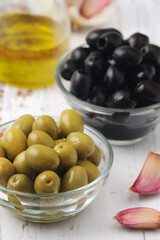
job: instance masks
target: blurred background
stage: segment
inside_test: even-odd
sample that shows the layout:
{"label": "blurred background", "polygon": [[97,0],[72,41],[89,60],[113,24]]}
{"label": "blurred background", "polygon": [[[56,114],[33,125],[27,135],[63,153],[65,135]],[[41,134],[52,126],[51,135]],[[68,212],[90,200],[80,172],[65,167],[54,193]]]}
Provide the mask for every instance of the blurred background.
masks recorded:
{"label": "blurred background", "polygon": [[[113,1],[105,0],[100,1],[92,0],[88,0],[81,1],[73,0],[71,1],[67,0],[65,1],[74,4],[69,7],[69,13],[73,22],[73,10],[75,2],[89,2],[86,4],[86,8],[93,8],[93,4],[97,10],[99,4],[99,8],[101,11],[98,15],[95,11],[93,16],[85,19],[85,23],[80,26],[76,32],[72,35],[72,42],[71,46],[75,46],[77,41],[84,42],[84,38],[86,34],[90,29],[89,28],[91,24],[94,29],[94,25],[102,28],[105,27],[111,27],[118,28],[123,34],[126,39],[133,33],[138,31],[148,35],[152,42],[159,45],[160,41],[159,40],[160,33],[160,29],[158,25],[160,13],[160,0],[117,0]],[[102,3],[103,3],[110,4],[102,7]],[[99,20],[100,24],[96,24]],[[89,24],[87,29],[87,22]],[[88,10],[89,14],[91,12]],[[93,25],[90,23],[93,22]],[[105,12],[105,14],[102,13]]]}
{"label": "blurred background", "polygon": [[[159,26],[160,10],[160,0],[85,0],[64,0],[68,5],[66,14],[69,15],[72,27],[70,49],[74,48],[85,42],[85,38],[88,32],[96,28],[106,28],[111,27],[119,29],[122,33],[125,40],[132,34],[136,32],[140,32],[149,36],[150,42],[155,44],[160,45],[160,30]],[[52,114],[59,115],[62,110],[69,107],[62,96],[57,86],[55,85],[45,88],[39,89],[27,90],[0,83],[0,117],[1,122],[15,118],[21,114],[28,113],[36,115],[42,114]],[[21,2],[24,4],[29,2],[30,6],[34,7],[34,3],[39,4],[39,9],[47,12],[47,3],[53,4],[53,0],[34,0],[36,1],[29,0],[26,2]],[[12,0],[5,0],[1,5],[5,4]],[[56,14],[52,13],[53,19]],[[14,0],[14,2],[20,2],[19,0]],[[33,82],[35,78],[35,75],[33,75]]]}

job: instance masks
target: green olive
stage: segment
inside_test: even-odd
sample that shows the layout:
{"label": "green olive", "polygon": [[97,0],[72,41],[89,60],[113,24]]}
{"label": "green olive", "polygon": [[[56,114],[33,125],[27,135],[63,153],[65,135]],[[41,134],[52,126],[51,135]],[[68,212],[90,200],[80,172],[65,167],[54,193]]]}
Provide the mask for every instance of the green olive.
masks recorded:
{"label": "green olive", "polygon": [[59,125],[60,130],[61,134],[63,137],[67,137],[71,132],[83,132],[84,126],[83,121],[81,117],[76,111],[72,110],[64,110],[61,114],[60,116]]}
{"label": "green olive", "polygon": [[6,186],[7,186],[7,182],[8,180],[15,172],[13,164],[7,159],[2,157],[0,157],[0,184]]}
{"label": "green olive", "polygon": [[53,148],[55,145],[55,143],[53,139],[46,133],[40,130],[35,130],[33,131],[29,134],[27,142],[28,146],[30,146],[36,144],[40,144]]}
{"label": "green olive", "polygon": [[67,136],[66,141],[67,142],[73,145],[75,148],[78,154],[79,159],[85,159],[87,158],[94,152],[95,146],[93,141],[88,135],[81,132],[75,132],[71,133]]}
{"label": "green olive", "polygon": [[95,166],[99,166],[101,159],[101,152],[97,146],[95,144],[95,149],[93,153],[91,153],[93,154],[88,157],[88,160],[94,164]]}
{"label": "green olive", "polygon": [[83,167],[79,166],[74,166],[68,170],[64,175],[61,182],[61,191],[63,192],[68,191],[82,187],[88,184],[88,178],[86,170]]}
{"label": "green olive", "polygon": [[58,193],[60,188],[60,179],[59,177],[55,172],[51,171],[45,171],[41,173],[36,177],[34,184],[34,188],[36,193],[39,194],[47,194]]}
{"label": "green olive", "polygon": [[19,129],[15,128],[10,128],[12,129],[8,129],[5,133],[2,141],[2,145],[8,157],[12,160],[20,153],[23,151],[25,151],[27,147],[27,139],[25,134]]}
{"label": "green olive", "polygon": [[29,166],[33,169],[37,171],[53,170],[51,171],[53,171],[57,169],[59,165],[60,161],[58,154],[51,148],[47,146],[38,144],[37,144],[30,146],[26,151],[26,158]]}
{"label": "green olive", "polygon": [[7,183],[7,187],[14,190],[22,192],[30,193],[34,193],[34,190],[33,183],[29,177],[24,174],[15,174],[13,175],[12,175],[9,179]]}
{"label": "green olive", "polygon": [[77,166],[78,165],[82,167],[86,170],[88,177],[88,183],[92,182],[93,181],[100,176],[100,173],[98,169],[94,164],[87,160],[80,160],[77,162]]}
{"label": "green olive", "polygon": [[0,143],[0,157],[6,158],[5,157],[6,155],[4,149],[2,145],[2,140]]}
{"label": "green olive", "polygon": [[77,161],[78,156],[77,155],[76,149],[69,143],[65,142],[62,142],[58,144],[54,147],[54,149],[57,153],[60,159],[60,166],[58,166],[62,169],[66,170],[71,167],[75,165]]}
{"label": "green olive", "polygon": [[55,146],[60,143],[63,142],[65,142],[65,139],[56,139],[55,141],[54,139],[55,145]]}
{"label": "green olive", "polygon": [[54,139],[56,139],[58,134],[58,128],[56,123],[54,119],[50,116],[46,115],[41,115],[43,116],[40,116],[34,121],[32,126],[32,130],[40,130],[47,133],[49,135]]}
{"label": "green olive", "polygon": [[35,176],[36,172],[36,171],[31,168],[30,167],[28,164],[28,163],[25,156],[25,151],[22,152],[16,156],[16,157],[13,162],[13,165],[15,169],[15,172],[19,174],[24,174],[31,178],[33,178]]}
{"label": "green olive", "polygon": [[62,136],[61,135],[61,131],[59,126],[57,125],[58,130],[56,139],[59,140],[57,139],[62,139],[64,137]]}
{"label": "green olive", "polygon": [[14,123],[12,127],[15,128],[17,128],[23,131],[26,136],[28,136],[31,131],[32,131],[32,127],[34,120],[35,120],[33,116],[29,114],[25,114],[25,115],[20,116]]}

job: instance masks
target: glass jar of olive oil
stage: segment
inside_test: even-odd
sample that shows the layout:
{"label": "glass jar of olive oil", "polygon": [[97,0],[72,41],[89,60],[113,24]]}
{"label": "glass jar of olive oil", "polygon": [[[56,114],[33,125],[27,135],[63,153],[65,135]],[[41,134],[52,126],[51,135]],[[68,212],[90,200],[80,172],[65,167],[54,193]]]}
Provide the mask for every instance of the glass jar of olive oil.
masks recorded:
{"label": "glass jar of olive oil", "polygon": [[56,65],[60,57],[69,49],[70,25],[65,4],[62,0],[24,0],[26,1],[18,0],[6,0],[0,2],[0,81],[19,87],[30,88],[39,88],[51,85],[55,83],[54,74]]}

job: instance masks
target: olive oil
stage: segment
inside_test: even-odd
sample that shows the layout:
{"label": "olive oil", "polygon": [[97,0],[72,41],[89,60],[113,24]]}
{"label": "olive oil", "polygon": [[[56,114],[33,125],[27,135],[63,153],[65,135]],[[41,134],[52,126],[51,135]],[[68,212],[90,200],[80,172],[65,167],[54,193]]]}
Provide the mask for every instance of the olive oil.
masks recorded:
{"label": "olive oil", "polygon": [[55,22],[51,18],[43,16],[29,14],[9,13],[11,14],[6,14],[0,17],[0,81],[13,85],[21,87],[32,88],[36,88],[43,87],[51,85],[55,82],[54,75],[56,65],[60,57],[68,50],[69,46],[69,31],[64,24]]}

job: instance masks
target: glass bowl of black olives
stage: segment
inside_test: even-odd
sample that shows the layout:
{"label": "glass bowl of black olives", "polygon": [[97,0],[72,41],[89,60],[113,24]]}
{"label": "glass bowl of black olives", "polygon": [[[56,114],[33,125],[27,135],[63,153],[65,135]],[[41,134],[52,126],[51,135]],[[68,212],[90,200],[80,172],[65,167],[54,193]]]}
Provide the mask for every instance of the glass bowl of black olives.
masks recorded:
{"label": "glass bowl of black olives", "polygon": [[96,128],[108,138],[113,145],[127,145],[135,143],[141,140],[154,130],[160,119],[160,47],[150,43],[148,36],[141,33],[134,33],[128,39],[124,39],[120,31],[111,29],[97,29],[89,33],[86,38],[86,43],[67,53],[62,57],[57,66],[56,71],[56,81],[62,93],[72,108],[79,112],[86,123]]}
{"label": "glass bowl of black olives", "polygon": [[0,126],[0,205],[13,214],[25,220],[43,223],[61,221],[78,213],[88,206],[95,198],[101,190],[103,185],[106,183],[113,163],[113,153],[111,145],[104,136],[94,129],[84,124],[80,115],[72,109],[66,109],[61,113],[60,117],[55,117],[44,115],[34,117],[29,114],[23,115],[14,121],[8,122]]}

